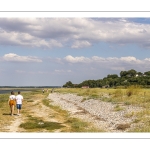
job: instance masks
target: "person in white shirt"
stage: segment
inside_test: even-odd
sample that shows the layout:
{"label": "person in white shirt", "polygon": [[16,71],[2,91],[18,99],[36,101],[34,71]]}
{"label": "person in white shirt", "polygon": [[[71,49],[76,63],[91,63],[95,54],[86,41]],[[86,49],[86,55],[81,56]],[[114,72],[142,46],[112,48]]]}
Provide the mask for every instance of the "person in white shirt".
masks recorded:
{"label": "person in white shirt", "polygon": [[20,93],[22,92],[18,91],[18,95],[16,97],[16,102],[17,112],[18,114],[16,115],[20,115],[21,110],[22,106],[23,97]]}
{"label": "person in white shirt", "polygon": [[11,111],[10,115],[13,116],[14,114],[14,108],[15,104],[16,96],[15,96],[13,91],[11,91],[11,95],[9,97],[8,103],[10,106],[10,111]]}

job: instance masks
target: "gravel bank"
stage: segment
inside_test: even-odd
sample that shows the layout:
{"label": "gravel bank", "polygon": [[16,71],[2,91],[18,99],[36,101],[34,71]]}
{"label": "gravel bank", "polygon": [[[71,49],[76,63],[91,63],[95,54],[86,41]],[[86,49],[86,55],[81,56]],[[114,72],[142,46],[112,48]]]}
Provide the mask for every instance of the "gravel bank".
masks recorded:
{"label": "gravel bank", "polygon": [[130,114],[133,112],[141,111],[141,108],[137,107],[134,107],[130,105],[128,106],[121,105],[120,108],[123,108],[119,111],[115,111],[116,105],[118,104],[113,104],[109,102],[104,102],[100,100],[97,100],[91,99],[83,101],[83,97],[82,96],[78,96],[74,94],[69,94],[51,93],[50,95],[49,93],[48,99],[52,100],[52,105],[56,105],[61,107],[63,109],[69,111],[70,114],[74,117],[82,119],[85,121],[90,122],[96,127],[104,130],[107,132],[127,132],[127,131],[135,126],[136,125],[132,123],[135,119],[135,117],[134,116],[126,117],[125,118],[126,114]]}

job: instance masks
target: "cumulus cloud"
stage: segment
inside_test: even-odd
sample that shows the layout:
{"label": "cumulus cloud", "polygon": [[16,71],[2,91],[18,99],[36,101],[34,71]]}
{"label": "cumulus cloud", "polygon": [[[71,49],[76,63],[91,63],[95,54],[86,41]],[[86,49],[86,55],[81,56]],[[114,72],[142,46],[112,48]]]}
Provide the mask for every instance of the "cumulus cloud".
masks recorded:
{"label": "cumulus cloud", "polygon": [[86,63],[92,61],[90,59],[82,56],[80,57],[74,57],[70,55],[69,55],[64,58],[64,59],[69,62],[72,63],[77,63],[82,62]]}
{"label": "cumulus cloud", "polygon": [[123,61],[131,62],[132,61],[136,61],[136,58],[134,57],[129,57],[131,56],[127,57],[121,57],[120,59]]}
{"label": "cumulus cloud", "polygon": [[74,57],[70,55],[69,55],[65,57],[64,56],[64,61],[65,61],[72,64],[77,64],[77,66],[80,62],[81,63],[86,66],[85,67],[85,68],[89,67],[93,68],[92,67],[99,69],[97,68],[102,68],[114,70],[125,70],[129,68],[143,68],[143,69],[148,67],[149,69],[150,62],[150,58],[146,58],[142,60],[136,58],[132,56],[124,57],[116,58],[118,57],[109,57],[105,58],[96,56],[94,56],[90,58],[84,57],[82,56],[78,57]]}
{"label": "cumulus cloud", "polygon": [[12,53],[8,53],[10,54],[5,54],[3,57],[3,58],[5,61],[18,62],[42,62],[42,60],[37,58],[38,57],[28,56],[20,56],[16,54]]}
{"label": "cumulus cloud", "polygon": [[90,58],[89,58],[82,56],[78,57],[74,57],[70,55],[67,56],[63,59],[67,61],[67,62],[74,63],[82,63],[80,62],[85,63],[110,63],[108,62],[112,63],[111,62],[115,63],[119,63],[123,62],[128,63],[132,63],[139,64],[139,63],[143,64],[143,61],[150,61],[150,58],[146,58],[143,60],[136,59],[136,58],[131,56],[125,57],[119,57],[121,58],[113,57],[104,58],[102,57],[94,56]]}
{"label": "cumulus cloud", "polygon": [[145,24],[133,22],[129,20],[123,19],[105,19],[97,18],[99,19],[85,18],[0,18],[0,44],[7,45],[17,45],[35,47],[42,47],[46,48],[61,47],[68,45],[72,48],[78,48],[88,47],[96,43],[100,42],[104,42],[120,44],[131,44],[129,43],[137,44],[146,48],[150,48],[150,24]]}
{"label": "cumulus cloud", "polygon": [[75,41],[71,47],[72,48],[77,48],[88,47],[92,45],[92,44],[87,41]]}

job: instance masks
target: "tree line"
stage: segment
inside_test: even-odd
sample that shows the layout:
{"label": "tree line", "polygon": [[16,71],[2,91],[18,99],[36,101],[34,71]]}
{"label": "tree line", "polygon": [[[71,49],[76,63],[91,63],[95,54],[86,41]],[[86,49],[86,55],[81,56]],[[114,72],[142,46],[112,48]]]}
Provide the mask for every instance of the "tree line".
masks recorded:
{"label": "tree line", "polygon": [[135,71],[137,70],[132,69],[131,70],[125,71],[121,71],[119,76],[116,74],[108,74],[107,77],[102,78],[104,79],[92,80],[86,80],[81,83],[77,84],[73,84],[71,81],[65,82],[67,83],[63,85],[63,87],[74,88],[80,88],[86,86],[88,86],[90,88],[105,88],[112,87],[125,86],[125,87],[133,85],[139,85],[143,87],[150,87],[150,71],[144,72],[145,73],[139,72]]}

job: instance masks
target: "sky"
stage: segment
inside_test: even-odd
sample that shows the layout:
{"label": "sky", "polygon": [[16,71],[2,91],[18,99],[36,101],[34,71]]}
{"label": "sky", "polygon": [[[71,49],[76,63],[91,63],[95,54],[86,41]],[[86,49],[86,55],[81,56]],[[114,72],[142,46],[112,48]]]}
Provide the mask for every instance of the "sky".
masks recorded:
{"label": "sky", "polygon": [[75,84],[78,84],[86,80],[95,80],[102,79],[109,74],[116,74],[119,76],[121,71],[126,71],[132,69],[143,73],[150,70],[150,18],[141,18],[137,17],[133,18],[109,17],[44,17],[40,18],[36,17],[29,18],[21,17],[0,17],[0,79],[1,77],[0,86],[61,86],[70,81]]}

